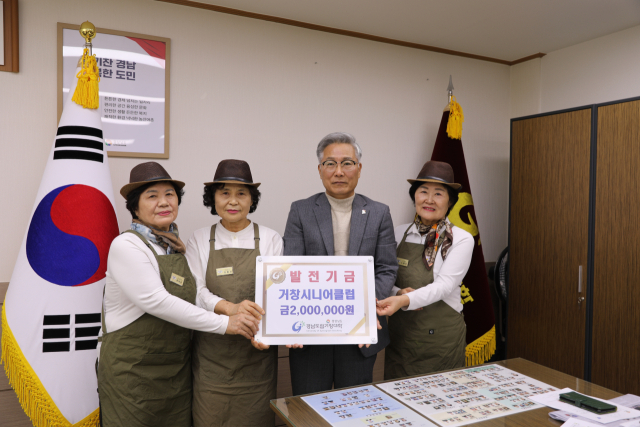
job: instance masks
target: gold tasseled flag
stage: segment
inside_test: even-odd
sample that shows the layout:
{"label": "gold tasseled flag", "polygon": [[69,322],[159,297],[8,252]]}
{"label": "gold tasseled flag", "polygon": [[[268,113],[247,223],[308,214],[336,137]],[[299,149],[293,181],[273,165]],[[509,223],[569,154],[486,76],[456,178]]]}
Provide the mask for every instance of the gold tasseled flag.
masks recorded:
{"label": "gold tasseled flag", "polygon": [[84,108],[97,109],[99,105],[99,84],[100,78],[95,55],[89,55],[89,48],[85,48],[83,54],[81,61],[82,67],[77,75],[78,81],[72,100],[79,105],[83,106]]}
{"label": "gold tasseled flag", "polygon": [[460,140],[462,132],[462,124],[464,120],[464,116],[463,111],[461,107],[457,102],[454,96],[452,96],[451,101],[449,105],[449,117],[447,125],[447,133],[450,138]]}

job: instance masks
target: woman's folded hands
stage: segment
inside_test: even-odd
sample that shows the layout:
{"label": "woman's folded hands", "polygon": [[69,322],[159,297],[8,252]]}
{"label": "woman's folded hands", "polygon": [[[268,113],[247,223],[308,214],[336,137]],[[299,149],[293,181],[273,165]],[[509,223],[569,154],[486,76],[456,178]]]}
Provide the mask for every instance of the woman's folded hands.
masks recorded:
{"label": "woman's folded hands", "polygon": [[[257,342],[253,336],[258,332],[260,321],[265,312],[259,305],[252,301],[248,300],[245,300],[239,303],[231,305],[228,310],[230,319],[229,324],[230,326],[234,317],[239,325],[240,325],[238,334],[242,335],[251,340],[252,345],[259,350],[267,350],[270,346],[266,344]],[[226,332],[229,333],[229,326]]]}

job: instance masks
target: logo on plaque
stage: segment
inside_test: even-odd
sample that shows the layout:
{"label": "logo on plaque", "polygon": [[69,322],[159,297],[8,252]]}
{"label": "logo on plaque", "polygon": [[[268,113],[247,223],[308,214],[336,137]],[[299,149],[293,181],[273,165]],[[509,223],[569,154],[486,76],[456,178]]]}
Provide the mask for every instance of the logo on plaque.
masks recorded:
{"label": "logo on plaque", "polygon": [[286,273],[283,269],[279,268],[274,268],[271,272],[269,276],[273,283],[278,284],[282,283],[285,279],[286,277]]}

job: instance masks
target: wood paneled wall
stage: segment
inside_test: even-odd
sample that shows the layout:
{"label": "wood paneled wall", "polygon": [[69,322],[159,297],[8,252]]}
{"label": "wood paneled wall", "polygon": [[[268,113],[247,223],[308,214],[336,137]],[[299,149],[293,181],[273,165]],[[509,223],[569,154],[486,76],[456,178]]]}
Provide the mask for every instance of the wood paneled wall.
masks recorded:
{"label": "wood paneled wall", "polygon": [[584,353],[586,302],[578,303],[579,266],[582,266],[582,296],[586,296],[586,277],[588,238],[589,186],[591,124],[591,109],[587,109],[564,113],[515,121],[512,124],[512,148],[510,222],[510,261],[507,358],[520,357],[580,378],[584,377]]}
{"label": "wood paneled wall", "polygon": [[640,310],[638,306],[640,299],[640,231],[639,222],[640,194],[640,101],[634,101],[598,107],[597,155],[594,264],[592,382],[625,393],[640,394],[640,367],[638,360],[640,353]]}

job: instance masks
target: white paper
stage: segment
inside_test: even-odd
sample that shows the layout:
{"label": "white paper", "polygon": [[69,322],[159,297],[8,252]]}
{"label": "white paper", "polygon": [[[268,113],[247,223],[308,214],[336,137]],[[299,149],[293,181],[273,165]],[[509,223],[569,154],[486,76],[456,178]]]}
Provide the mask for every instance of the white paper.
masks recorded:
{"label": "white paper", "polygon": [[377,384],[378,387],[412,408],[442,426],[460,426],[542,407],[529,399],[532,395],[546,393],[556,388],[498,365],[485,365],[479,367],[441,374],[432,375]]}
{"label": "white paper", "polygon": [[605,424],[593,422],[589,422],[581,418],[571,418],[561,425],[564,427],[598,427],[607,426],[630,427],[636,427],[640,426],[640,420],[624,421]]}
{"label": "white paper", "polygon": [[583,420],[575,419],[571,419],[562,424],[562,427],[601,427],[602,425],[598,423],[593,423]]}
{"label": "white paper", "polygon": [[[531,400],[546,406],[572,413],[581,417],[604,424],[607,424],[615,421],[631,419],[638,417],[638,411],[621,405],[615,405],[618,407],[616,412],[608,414],[598,414],[581,409],[573,405],[562,402],[558,399],[560,394],[575,391],[569,388],[561,389],[541,395],[531,397]],[[607,402],[606,400],[594,398],[603,402]]]}
{"label": "white paper", "polygon": [[261,321],[256,341],[272,345],[296,344],[377,344],[377,320],[375,308],[375,278],[373,258],[365,256],[264,256],[256,258],[256,285],[255,300],[266,312]]}
{"label": "white paper", "polygon": [[330,424],[335,427],[383,427],[387,426],[402,427],[436,427],[436,425],[419,415],[389,396],[379,390],[372,385],[348,389],[345,389],[307,396],[300,398],[304,401]]}
{"label": "white paper", "polygon": [[[632,394],[627,394],[606,401],[617,406],[620,405],[636,409],[636,407],[640,406],[640,397]],[[553,420],[566,421],[572,418],[574,419],[586,421],[585,419],[567,411],[555,411],[548,414]],[[606,424],[596,423],[597,426],[618,427],[640,427],[640,418],[632,421],[622,420]],[[640,416],[640,411],[636,410],[639,418]]]}

